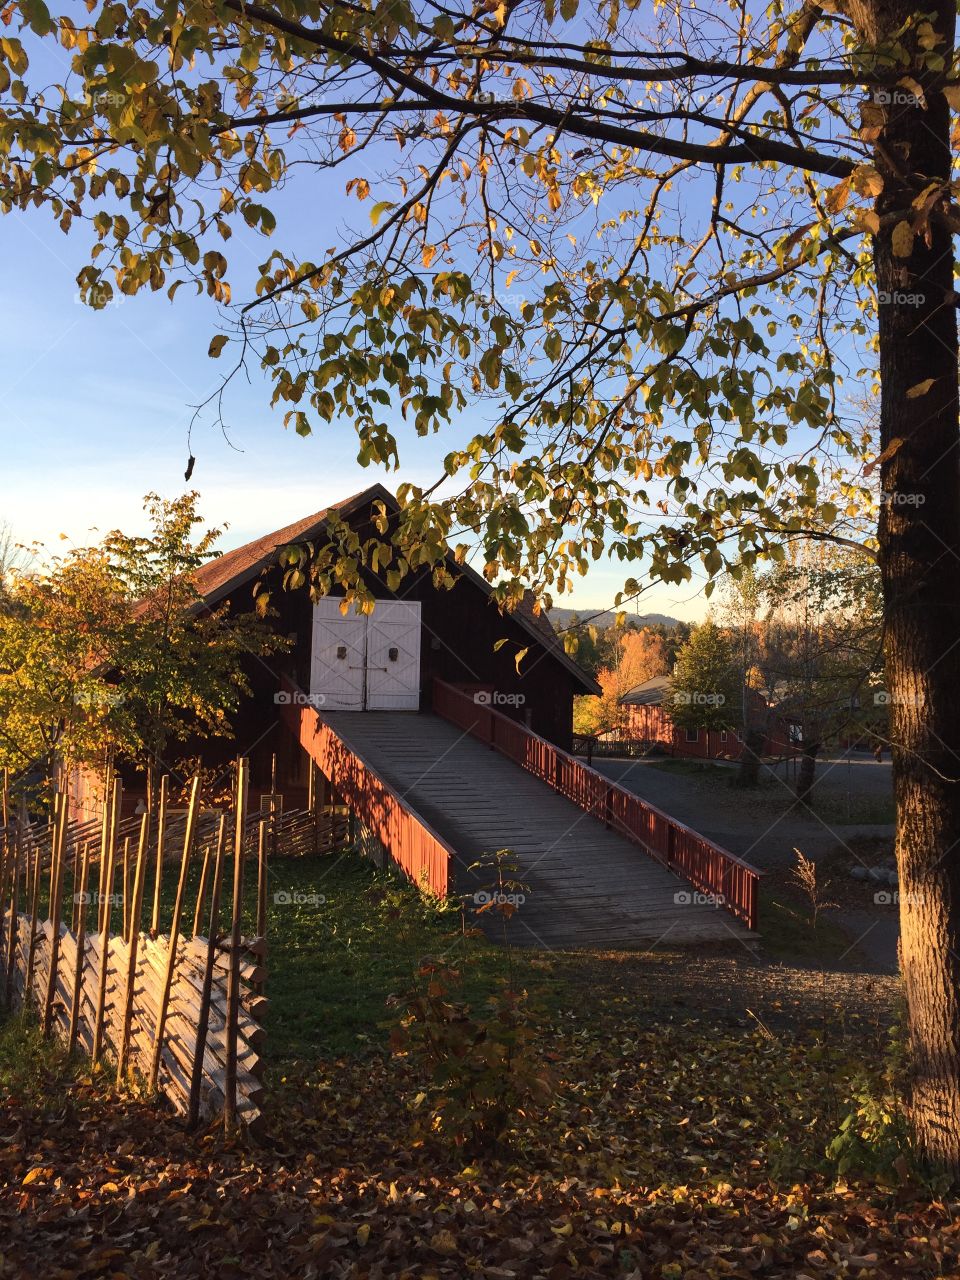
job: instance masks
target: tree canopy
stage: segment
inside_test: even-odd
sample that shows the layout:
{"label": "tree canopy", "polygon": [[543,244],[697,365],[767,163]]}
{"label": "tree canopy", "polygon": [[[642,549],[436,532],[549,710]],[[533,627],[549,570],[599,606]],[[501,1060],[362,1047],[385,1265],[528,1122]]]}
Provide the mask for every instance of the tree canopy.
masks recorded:
{"label": "tree canopy", "polygon": [[148,770],[162,763],[168,747],[196,736],[231,735],[230,717],[247,685],[243,658],[276,650],[283,644],[254,613],[229,614],[227,608],[203,610],[191,573],[211,556],[221,530],[209,529],[197,534],[196,492],[169,501],[148,494],[145,503],[151,527],[147,534],[108,533],[97,547],[73,549],[62,557],[38,554],[38,566],[9,579],[9,591],[0,610],[0,764],[16,775],[27,775],[40,784],[50,776],[55,760],[98,768],[114,756],[134,762]]}
{"label": "tree canopy", "polygon": [[[225,323],[209,350],[234,369],[260,361],[287,423],[303,434],[330,420],[353,421],[362,463],[396,464],[410,439],[453,426],[469,406],[479,406],[483,430],[454,434],[435,488],[406,486],[396,565],[439,561],[444,545],[482,545],[485,564],[504,598],[517,598],[523,579],[560,593],[605,550],[628,562],[646,556],[658,576],[680,582],[698,562],[710,574],[762,552],[775,558],[800,530],[844,532],[870,501],[845,464],[866,442],[838,410],[837,330],[865,336],[872,307],[866,249],[879,179],[858,124],[860,85],[896,85],[901,76],[896,45],[855,59],[850,21],[812,5],[771,7],[767,17],[724,5],[686,10],[649,25],[632,8],[524,5],[449,9],[397,0],[373,7],[291,1],[275,6],[92,4],[86,23],[34,3],[11,6],[25,29],[3,42],[9,82],[0,138],[6,208],[43,204],[66,231],[83,221],[95,240],[79,285],[93,307],[136,292],[193,286],[219,302]],[[353,208],[344,237],[322,253],[285,228],[284,187],[301,180],[308,200],[338,176]],[[71,54],[70,73],[56,89],[38,83],[27,60],[38,36],[58,40]],[[239,226],[265,237],[263,260],[249,290],[230,241]],[[334,574],[358,586],[347,556]]]}

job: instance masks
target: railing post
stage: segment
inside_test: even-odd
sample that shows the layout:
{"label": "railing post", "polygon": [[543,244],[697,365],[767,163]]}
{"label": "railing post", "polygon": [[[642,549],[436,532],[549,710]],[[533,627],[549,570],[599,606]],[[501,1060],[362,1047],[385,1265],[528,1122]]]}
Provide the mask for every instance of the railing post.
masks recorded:
{"label": "railing post", "polygon": [[667,827],[667,840],[666,859],[667,865],[672,867],[674,862],[675,829],[671,822]]}
{"label": "railing post", "polygon": [[604,816],[604,820],[605,826],[609,828],[612,824],[613,802],[613,788],[608,786],[605,793]]}

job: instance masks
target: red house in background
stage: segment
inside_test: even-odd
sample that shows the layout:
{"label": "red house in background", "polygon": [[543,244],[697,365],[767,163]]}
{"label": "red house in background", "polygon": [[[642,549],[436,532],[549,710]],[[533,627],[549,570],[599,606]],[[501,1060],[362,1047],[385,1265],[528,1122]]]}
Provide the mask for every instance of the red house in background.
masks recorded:
{"label": "red house in background", "polygon": [[[663,675],[654,677],[633,688],[619,701],[624,713],[622,735],[629,739],[656,745],[670,754],[695,758],[738,760],[743,752],[743,742],[739,731],[732,729],[725,730],[681,728],[675,724],[669,708],[670,676]],[[798,720],[782,713],[757,691],[748,687],[744,691],[747,727],[764,732],[764,743],[761,754],[770,757],[782,757],[795,754],[800,750],[802,737],[801,726]]]}

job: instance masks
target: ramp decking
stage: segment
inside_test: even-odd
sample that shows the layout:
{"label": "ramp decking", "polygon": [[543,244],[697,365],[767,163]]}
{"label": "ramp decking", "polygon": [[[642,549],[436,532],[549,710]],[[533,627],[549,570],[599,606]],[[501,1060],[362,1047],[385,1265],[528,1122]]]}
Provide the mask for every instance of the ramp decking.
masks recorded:
{"label": "ramp decking", "polygon": [[509,847],[520,862],[519,878],[530,888],[527,898],[509,924],[515,944],[557,949],[671,946],[749,939],[750,932],[724,911],[696,899],[695,891],[634,844],[611,830],[520,767],[445,720],[427,713],[367,712],[326,712],[323,717],[338,736],[419,812],[456,851],[456,866],[451,869],[451,887],[461,893],[489,883],[489,876],[471,875],[466,868],[481,855]]}

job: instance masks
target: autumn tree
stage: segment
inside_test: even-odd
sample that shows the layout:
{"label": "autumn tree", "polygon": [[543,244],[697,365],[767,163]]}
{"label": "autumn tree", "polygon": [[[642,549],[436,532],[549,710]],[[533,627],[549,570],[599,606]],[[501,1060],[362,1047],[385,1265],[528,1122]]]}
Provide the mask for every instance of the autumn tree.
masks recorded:
{"label": "autumn tree", "polygon": [[50,786],[58,758],[96,767],[125,740],[118,690],[108,677],[110,658],[127,616],[127,604],[102,550],[75,549],[62,557],[50,557],[44,570],[9,575],[4,605],[0,612],[0,765],[42,791]]}
{"label": "autumn tree", "polygon": [[617,727],[623,719],[621,700],[632,689],[654,676],[667,673],[666,647],[661,637],[646,629],[618,628],[612,643],[612,660],[610,664],[602,666],[596,675],[603,692],[599,698],[590,700],[597,704],[595,709],[597,728],[594,732],[602,732]]}
{"label": "autumn tree", "polygon": [[[224,325],[209,346],[231,372],[260,362],[288,423],[302,434],[336,418],[353,424],[361,463],[396,464],[401,444],[459,421],[471,403],[481,424],[471,439],[455,438],[433,486],[401,485],[402,517],[367,545],[313,548],[316,581],[361,590],[358,561],[372,559],[398,581],[408,570],[478,546],[501,601],[516,602],[529,582],[545,595],[562,592],[606,550],[668,583],[778,556],[800,537],[847,539],[871,498],[858,473],[862,424],[845,420],[838,391],[844,369],[877,362],[881,387],[878,527],[867,548],[880,565],[898,824],[903,966],[916,1071],[911,1113],[923,1149],[960,1171],[960,702],[951,656],[960,637],[960,443],[954,237],[958,228],[951,109],[959,100],[954,5],[857,0],[633,9],[612,2],[436,6],[427,0],[349,6],[320,0],[141,5],[115,0],[52,15],[43,0],[11,0],[1,47],[0,198],[5,209],[46,211],[65,232],[81,225],[95,241],[79,287],[94,307],[136,292],[192,286],[221,306]],[[357,216],[303,244],[282,222],[281,188],[297,191],[299,208],[320,208],[338,173]],[[235,227],[275,237],[248,292],[230,254]],[[61,43],[70,56],[63,86],[49,86],[49,57],[29,62],[37,42]]]}
{"label": "autumn tree", "polygon": [[151,494],[144,500],[151,526],[145,534],[109,533],[97,547],[71,550],[65,557],[47,556],[44,568],[11,577],[7,604],[0,612],[0,763],[16,774],[29,774],[48,788],[58,765],[85,765],[97,771],[111,758],[138,763],[149,775],[158,765],[168,767],[167,752],[175,744],[194,737],[231,735],[230,718],[247,686],[243,665],[250,655],[267,655],[283,644],[254,612],[231,614],[227,608],[206,609],[192,580],[193,571],[212,556],[219,529],[198,530],[195,492],[168,501]]}
{"label": "autumn tree", "polygon": [[199,494],[190,491],[172,500],[151,493],[143,500],[150,527],[146,533],[131,535],[115,530],[105,537],[102,547],[131,610],[125,627],[117,634],[111,660],[125,693],[123,707],[127,720],[128,756],[146,771],[149,791],[154,775],[170,768],[170,750],[193,737],[232,736],[230,717],[249,688],[245,673],[250,656],[266,656],[286,645],[254,610],[233,613],[228,603],[208,609],[194,581],[195,570],[215,556],[222,529],[205,527],[197,509]]}
{"label": "autumn tree", "polygon": [[719,730],[742,727],[744,722],[742,704],[743,682],[735,648],[728,634],[709,618],[692,631],[689,641],[679,650],[669,683],[667,705],[674,723],[681,728]]}
{"label": "autumn tree", "polygon": [[882,657],[882,604],[879,575],[874,564],[842,547],[804,548],[765,576],[760,586],[766,603],[758,644],[759,662],[772,697],[799,720],[802,736],[802,757],[797,783],[798,798],[807,802],[813,787],[818,756],[825,747],[863,736],[884,746],[888,733]]}

